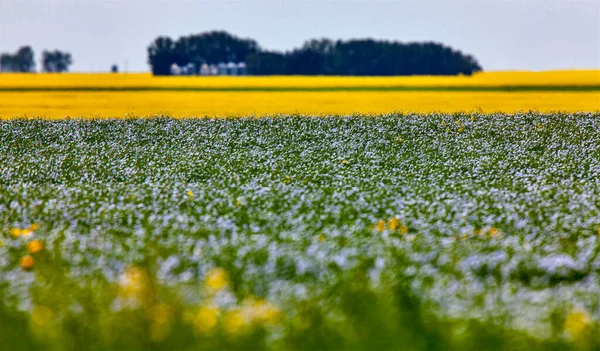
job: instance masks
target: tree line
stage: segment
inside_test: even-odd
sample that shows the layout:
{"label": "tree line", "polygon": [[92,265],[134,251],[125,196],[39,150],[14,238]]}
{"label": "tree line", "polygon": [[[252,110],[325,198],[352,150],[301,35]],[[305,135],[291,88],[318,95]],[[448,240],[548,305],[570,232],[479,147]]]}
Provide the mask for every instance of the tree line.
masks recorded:
{"label": "tree line", "polygon": [[[33,50],[30,46],[23,46],[14,53],[0,53],[0,72],[10,72],[31,73],[36,71],[35,54]],[[42,53],[41,63],[42,71],[58,73],[68,71],[69,67],[73,62],[71,54],[58,50],[51,51],[45,50]]]}
{"label": "tree line", "polygon": [[148,62],[154,75],[171,75],[171,65],[185,66],[190,63],[194,64],[198,75],[201,64],[216,64],[222,62],[246,62],[248,73],[252,75],[356,75],[360,76],[421,75],[470,75],[483,69],[473,56],[436,42],[425,42],[405,43],[394,41],[367,39],[342,40],[314,39],[305,42],[302,47],[284,52],[263,50],[254,39],[240,38],[223,31],[212,31],[181,37],[176,40],[165,36],[158,37],[148,46]]}

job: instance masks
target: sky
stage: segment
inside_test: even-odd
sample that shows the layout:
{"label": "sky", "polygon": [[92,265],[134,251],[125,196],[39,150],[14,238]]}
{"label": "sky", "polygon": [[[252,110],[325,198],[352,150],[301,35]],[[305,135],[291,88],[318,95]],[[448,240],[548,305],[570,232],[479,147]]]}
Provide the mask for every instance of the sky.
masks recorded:
{"label": "sky", "polygon": [[160,35],[179,36],[211,30],[226,30],[235,35],[256,39],[263,49],[287,50],[300,46],[306,39],[327,37],[332,39],[369,38],[402,41],[437,41],[475,56],[485,70],[532,70],[600,68],[600,0],[304,0],[105,0],[0,0],[0,52],[13,52],[23,45],[31,45],[39,58],[43,49],[58,49],[71,52],[74,61],[71,71],[108,71],[113,63],[131,72],[149,70],[146,60],[146,48],[153,39]]}

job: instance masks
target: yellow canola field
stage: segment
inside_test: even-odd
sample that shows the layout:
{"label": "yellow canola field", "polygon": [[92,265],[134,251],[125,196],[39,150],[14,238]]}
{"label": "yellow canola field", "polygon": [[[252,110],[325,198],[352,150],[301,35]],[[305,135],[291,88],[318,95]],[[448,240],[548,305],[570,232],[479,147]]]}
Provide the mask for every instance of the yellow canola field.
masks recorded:
{"label": "yellow canola field", "polygon": [[114,88],[139,87],[152,87],[167,88],[171,87],[224,88],[271,88],[354,87],[391,87],[395,86],[414,87],[458,87],[481,86],[491,87],[498,86],[581,86],[600,85],[600,70],[570,70],[565,71],[554,71],[532,72],[526,71],[484,72],[475,74],[471,76],[411,76],[389,77],[350,77],[328,76],[247,76],[242,77],[212,76],[207,77],[197,76],[155,77],[148,73],[122,74],[0,74],[0,88],[7,87],[65,88],[80,87],[110,87]]}
{"label": "yellow canola field", "polygon": [[106,117],[165,115],[177,117],[204,116],[261,115],[282,113],[287,114],[310,114],[314,115],[368,113],[411,112],[454,112],[458,111],[507,112],[527,111],[534,109],[541,112],[562,111],[600,111],[600,92],[521,92],[517,93],[497,92],[235,92],[79,92],[72,93],[60,92],[28,92],[26,93],[0,93],[0,116],[7,118],[19,116],[59,118],[64,117],[86,117],[101,116]]}
{"label": "yellow canola field", "polygon": [[461,111],[508,112],[536,110],[542,112],[565,111],[600,111],[600,90],[595,88],[588,91],[347,91],[340,90],[322,91],[84,91],[10,91],[11,88],[59,88],[104,87],[108,88],[131,87],[201,87],[205,88],[258,87],[318,88],[351,86],[356,87],[415,86],[508,86],[558,85],[565,86],[600,86],[600,71],[552,71],[548,72],[492,72],[478,74],[472,77],[166,77],[158,78],[143,74],[0,74],[0,118],[9,118],[22,116],[55,118],[100,116],[107,117],[166,115],[177,117],[284,114],[314,114],[318,115],[364,113],[415,112],[454,112]]}

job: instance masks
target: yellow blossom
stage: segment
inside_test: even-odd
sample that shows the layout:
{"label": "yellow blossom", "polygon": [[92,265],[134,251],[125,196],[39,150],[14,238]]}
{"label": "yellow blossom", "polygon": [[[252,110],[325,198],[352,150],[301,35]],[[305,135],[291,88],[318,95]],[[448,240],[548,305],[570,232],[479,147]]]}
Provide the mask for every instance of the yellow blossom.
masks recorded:
{"label": "yellow blossom", "polygon": [[407,234],[408,230],[408,227],[404,225],[401,225],[399,228],[400,233],[403,235]]}
{"label": "yellow blossom", "polygon": [[500,230],[494,227],[491,227],[488,231],[488,233],[489,237],[493,237],[492,238],[500,236],[501,234]]}
{"label": "yellow blossom", "polygon": [[345,165],[349,163],[349,161],[348,161],[344,159],[344,160],[341,161],[341,164]]}
{"label": "yellow blossom", "polygon": [[119,282],[119,288],[118,293],[119,297],[133,307],[139,307],[144,304],[148,304],[152,297],[152,290],[149,276],[143,268],[134,265],[127,267],[121,275]]}
{"label": "yellow blossom", "polygon": [[214,291],[218,291],[228,286],[228,278],[227,274],[223,269],[219,268],[214,268],[207,273],[205,277],[205,286]]}
{"label": "yellow blossom", "polygon": [[325,240],[325,235],[322,233],[318,235],[318,238],[317,238],[319,242],[321,242]]}
{"label": "yellow blossom", "polygon": [[385,230],[386,226],[386,222],[385,220],[381,220],[377,223],[376,228],[378,232],[383,232]]}
{"label": "yellow blossom", "polygon": [[191,190],[187,190],[186,194],[187,196],[190,200],[194,198],[194,194]]}
{"label": "yellow blossom", "polygon": [[229,311],[224,315],[223,320],[223,326],[225,330],[229,335],[233,336],[237,336],[241,334],[247,330],[249,323],[243,316],[239,310],[234,309]]}
{"label": "yellow blossom", "polygon": [[585,311],[576,309],[568,313],[564,325],[564,329],[571,338],[578,338],[591,322],[591,316]]}
{"label": "yellow blossom", "polygon": [[33,240],[27,244],[27,248],[28,252],[32,254],[37,253],[43,250],[44,246],[41,240]]}
{"label": "yellow blossom", "polygon": [[245,320],[258,324],[266,324],[271,325],[276,323],[280,319],[281,313],[280,309],[272,303],[261,299],[256,299],[251,298],[243,301],[242,306],[241,313]]}
{"label": "yellow blossom", "polygon": [[31,256],[29,255],[25,255],[27,256],[23,256],[20,260],[20,264],[23,269],[26,270],[32,269],[35,263],[35,259]]}
{"label": "yellow blossom", "polygon": [[22,235],[23,230],[19,228],[11,228],[9,232],[9,233],[12,237],[16,238]]}
{"label": "yellow blossom", "polygon": [[202,306],[197,312],[193,320],[194,326],[196,330],[202,333],[208,333],[212,332],[215,328],[218,321],[219,311],[216,307],[210,306]]}
{"label": "yellow blossom", "polygon": [[394,217],[395,218],[390,219],[388,223],[388,227],[390,230],[394,230],[398,228],[401,224],[401,222],[398,218]]}

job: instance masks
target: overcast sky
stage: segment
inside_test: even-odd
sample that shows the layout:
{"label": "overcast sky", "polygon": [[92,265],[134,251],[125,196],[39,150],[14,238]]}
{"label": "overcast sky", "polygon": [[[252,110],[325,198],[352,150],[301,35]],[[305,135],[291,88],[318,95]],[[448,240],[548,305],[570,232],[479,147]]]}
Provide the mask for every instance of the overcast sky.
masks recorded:
{"label": "overcast sky", "polygon": [[15,51],[21,45],[30,44],[39,56],[43,49],[59,49],[71,52],[74,58],[73,71],[106,71],[115,62],[123,69],[126,61],[130,71],[147,71],[146,47],[158,35],[178,36],[221,28],[237,35],[256,39],[263,48],[284,50],[299,46],[307,39],[321,37],[336,39],[361,38],[367,37],[405,41],[438,41],[474,55],[486,70],[524,69],[533,70],[581,68],[600,68],[600,0],[352,0],[249,0],[243,1],[214,0],[0,0],[0,51]]}

